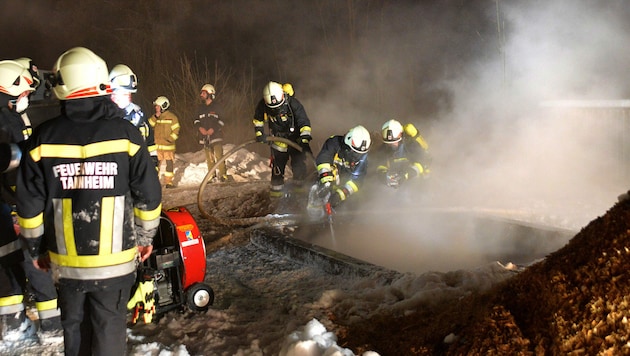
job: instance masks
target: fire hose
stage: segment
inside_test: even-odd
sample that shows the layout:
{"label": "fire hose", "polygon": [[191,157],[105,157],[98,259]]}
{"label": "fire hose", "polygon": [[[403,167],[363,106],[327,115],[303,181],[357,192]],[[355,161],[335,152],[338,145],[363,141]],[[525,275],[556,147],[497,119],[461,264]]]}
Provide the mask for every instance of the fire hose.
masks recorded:
{"label": "fire hose", "polygon": [[[197,196],[197,202],[200,213],[206,218],[215,223],[226,226],[248,226],[267,221],[277,219],[281,219],[284,217],[272,216],[267,216],[243,218],[223,218],[209,213],[204,209],[203,200],[204,191],[207,184],[215,174],[216,170],[219,166],[222,163],[241,149],[253,143],[258,143],[257,139],[250,139],[233,148],[228,152],[210,168],[200,185]],[[301,152],[303,151],[301,146],[294,142],[285,138],[273,136],[267,136],[267,142],[279,142],[284,143],[292,147]],[[315,159],[312,154],[312,152],[308,152],[307,155],[315,166]]]}

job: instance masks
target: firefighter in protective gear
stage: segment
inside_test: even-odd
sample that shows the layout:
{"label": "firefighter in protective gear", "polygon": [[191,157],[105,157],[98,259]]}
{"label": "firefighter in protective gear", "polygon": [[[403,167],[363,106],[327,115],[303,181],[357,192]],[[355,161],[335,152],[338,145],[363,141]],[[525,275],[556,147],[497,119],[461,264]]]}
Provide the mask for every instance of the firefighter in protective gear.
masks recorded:
{"label": "firefighter in protective gear", "polygon": [[281,142],[270,142],[272,171],[270,191],[270,197],[282,197],[284,193],[284,179],[286,165],[291,158],[291,166],[293,174],[293,180],[300,185],[306,176],[306,152],[311,152],[310,143],[312,138],[310,121],[302,104],[294,97],[288,94],[293,92],[292,86],[285,86],[290,93],[285,92],[281,83],[271,81],[263,88],[263,97],[256,107],[253,120],[256,138],[260,142],[267,143],[267,135],[265,131],[265,123],[268,123],[270,135],[287,139],[297,143],[302,147],[301,151]]}
{"label": "firefighter in protective gear", "polygon": [[177,116],[169,110],[171,104],[166,96],[158,96],[153,102],[155,113],[149,120],[149,124],[154,130],[155,142],[157,145],[158,167],[159,169],[164,161],[166,165],[164,175],[164,181],[166,188],[176,188],[173,182],[174,178],[174,161],[176,146],[176,142],[179,137],[180,126],[179,121]]}
{"label": "firefighter in protective gear", "polygon": [[321,150],[316,158],[317,169],[319,177],[319,185],[331,189],[331,194],[329,200],[331,206],[336,207],[350,196],[358,191],[367,173],[368,163],[368,152],[371,146],[371,137],[369,131],[363,126],[359,125],[351,129],[343,136],[339,135],[328,138],[324,143]]}
{"label": "firefighter in protective gear", "polygon": [[[24,296],[30,289],[34,295],[42,332],[61,333],[60,312],[57,307],[57,293],[50,273],[36,269],[30,256],[21,249],[16,231],[12,214],[12,207],[15,203],[16,171],[4,172],[0,177],[2,181],[0,203],[0,320],[4,338],[10,334],[14,337],[26,336],[30,321],[26,315],[24,302]],[[0,142],[9,145],[11,152],[3,151],[3,161],[15,160],[12,169],[18,166],[22,151],[31,132],[27,127],[23,117],[28,106],[28,97],[35,89],[35,83],[28,67],[24,67],[19,61],[0,61]]]}
{"label": "firefighter in protective gear", "polygon": [[223,159],[223,147],[222,143],[224,138],[223,131],[224,122],[220,119],[221,108],[215,103],[216,95],[216,91],[214,86],[210,84],[206,84],[201,87],[200,97],[202,102],[199,106],[197,112],[197,116],[194,121],[194,125],[198,130],[199,143],[203,146],[206,158],[207,165],[209,170],[216,162],[221,161],[218,167],[218,172],[215,172],[215,178],[219,181],[227,181],[226,167]]}
{"label": "firefighter in protective gear", "polygon": [[126,304],[136,277],[138,260],[146,260],[152,252],[152,240],[158,228],[161,210],[161,187],[145,142],[138,130],[122,119],[122,112],[110,98],[111,91],[106,62],[87,48],[75,47],[63,53],[54,66],[50,84],[62,107],[61,114],[35,128],[20,163],[17,185],[17,212],[22,237],[37,267],[52,270],[58,289],[61,318],[64,331],[64,350],[66,355],[92,354],[105,355],[121,355],[126,353]]}
{"label": "firefighter in protective gear", "polygon": [[377,173],[385,184],[396,189],[407,180],[422,177],[426,178],[429,174],[429,168],[430,158],[428,150],[428,145],[425,140],[418,132],[414,125],[410,123],[404,126],[397,120],[389,120],[382,125],[381,131],[383,144],[375,155],[378,162]]}
{"label": "firefighter in protective gear", "polygon": [[157,152],[157,148],[154,137],[153,129],[148,123],[142,108],[138,105],[132,102],[132,94],[137,93],[138,79],[134,72],[127,65],[119,64],[112,68],[109,75],[113,92],[111,98],[119,107],[125,111],[124,118],[132,124],[138,129],[145,140],[150,154],[157,168],[158,165]]}

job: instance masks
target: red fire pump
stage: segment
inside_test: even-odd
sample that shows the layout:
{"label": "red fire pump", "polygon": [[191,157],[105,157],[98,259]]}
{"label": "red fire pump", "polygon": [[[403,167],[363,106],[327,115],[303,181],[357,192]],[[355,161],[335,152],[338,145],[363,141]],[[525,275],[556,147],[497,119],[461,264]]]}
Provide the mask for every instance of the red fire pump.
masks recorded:
{"label": "red fire pump", "polygon": [[191,311],[206,311],[214,300],[214,293],[211,287],[203,283],[206,271],[206,253],[204,241],[196,223],[189,211],[184,207],[176,207],[162,212],[159,228],[154,240],[152,254],[138,270],[138,282],[127,306],[135,311],[131,322],[135,323],[141,314],[146,324],[151,322],[153,314],[159,316],[173,309],[184,309],[185,304]]}

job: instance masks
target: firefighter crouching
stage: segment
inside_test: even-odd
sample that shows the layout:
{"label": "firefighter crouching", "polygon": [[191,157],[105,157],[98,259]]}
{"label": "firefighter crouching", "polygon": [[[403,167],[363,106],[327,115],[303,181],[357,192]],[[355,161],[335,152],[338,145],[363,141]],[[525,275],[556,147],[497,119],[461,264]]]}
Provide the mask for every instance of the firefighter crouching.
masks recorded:
{"label": "firefighter crouching", "polygon": [[418,132],[413,124],[408,124],[404,126],[397,120],[389,120],[382,125],[381,131],[383,143],[379,148],[375,154],[378,163],[377,170],[380,180],[390,187],[397,188],[408,180],[413,180],[419,178],[427,178],[430,172],[429,168],[430,158],[428,150],[428,144]]}
{"label": "firefighter crouching", "polygon": [[309,196],[309,214],[314,217],[318,214],[311,211],[311,203],[318,200],[314,195],[326,198],[332,207],[336,207],[358,191],[367,173],[368,165],[368,154],[371,144],[370,132],[364,127],[360,125],[351,129],[344,135],[332,136],[325,141],[316,159],[317,168],[319,176],[319,182],[312,187]]}
{"label": "firefighter crouching", "polygon": [[34,130],[20,164],[17,185],[17,210],[21,233],[38,268],[51,268],[58,287],[62,323],[64,331],[64,351],[66,355],[122,355],[126,353],[126,305],[136,277],[138,255],[142,261],[150,256],[152,249],[152,240],[158,228],[161,209],[161,187],[144,140],[138,130],[123,119],[121,110],[110,99],[111,90],[106,63],[89,49],[77,47],[62,53],[54,66],[51,81],[52,91],[61,102],[61,115],[42,124]]}

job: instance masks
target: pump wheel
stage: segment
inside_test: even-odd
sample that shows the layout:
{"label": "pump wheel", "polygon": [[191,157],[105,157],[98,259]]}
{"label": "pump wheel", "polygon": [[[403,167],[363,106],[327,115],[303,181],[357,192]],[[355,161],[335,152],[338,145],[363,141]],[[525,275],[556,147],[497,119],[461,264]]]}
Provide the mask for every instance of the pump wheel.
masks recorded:
{"label": "pump wheel", "polygon": [[203,283],[196,283],[189,287],[186,293],[187,295],[187,304],[189,308],[193,311],[206,311],[210,305],[212,305],[214,298],[214,293],[211,287]]}

